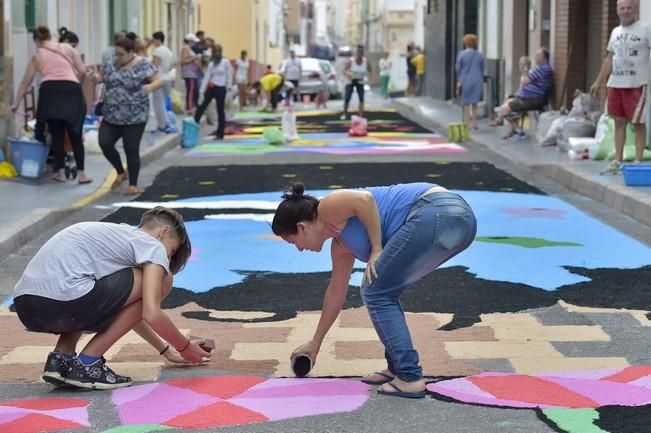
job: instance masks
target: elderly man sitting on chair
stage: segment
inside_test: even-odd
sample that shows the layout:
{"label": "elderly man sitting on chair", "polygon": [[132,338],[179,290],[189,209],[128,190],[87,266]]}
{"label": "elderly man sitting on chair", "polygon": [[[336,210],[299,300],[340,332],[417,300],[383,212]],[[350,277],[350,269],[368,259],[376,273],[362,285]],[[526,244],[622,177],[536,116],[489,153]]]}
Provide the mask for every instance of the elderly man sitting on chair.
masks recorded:
{"label": "elderly man sitting on chair", "polygon": [[549,62],[549,51],[543,47],[536,51],[534,59],[537,66],[529,72],[527,77],[522,80],[522,86],[513,98],[509,98],[503,105],[499,107],[498,117],[490,122],[490,126],[496,126],[503,125],[505,117],[509,122],[510,129],[507,135],[502,138],[507,139],[516,134],[517,122],[520,117],[514,114],[521,114],[531,110],[542,110],[548,102],[553,85],[554,74]]}

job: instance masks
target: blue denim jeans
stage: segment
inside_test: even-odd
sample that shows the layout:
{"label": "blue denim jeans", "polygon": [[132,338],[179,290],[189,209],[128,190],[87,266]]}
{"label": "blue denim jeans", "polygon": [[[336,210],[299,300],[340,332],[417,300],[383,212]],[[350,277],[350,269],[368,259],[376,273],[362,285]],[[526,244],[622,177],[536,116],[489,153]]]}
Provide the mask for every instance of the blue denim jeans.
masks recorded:
{"label": "blue denim jeans", "polygon": [[448,260],[467,248],[475,238],[477,226],[475,217],[471,208],[459,195],[449,192],[435,192],[420,198],[411,208],[404,224],[386,244],[380,257],[376,263],[377,278],[371,283],[362,287],[361,294],[375,329],[385,348],[385,355],[389,370],[403,381],[412,382],[422,378],[422,369],[419,363],[419,356],[413,345],[399,298],[404,290]]}

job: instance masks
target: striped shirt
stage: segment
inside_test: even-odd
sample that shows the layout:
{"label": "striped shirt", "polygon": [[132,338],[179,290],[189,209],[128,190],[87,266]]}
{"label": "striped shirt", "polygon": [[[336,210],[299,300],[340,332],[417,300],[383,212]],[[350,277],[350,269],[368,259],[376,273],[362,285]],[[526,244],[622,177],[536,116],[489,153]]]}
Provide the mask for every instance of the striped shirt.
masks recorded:
{"label": "striped shirt", "polygon": [[523,99],[533,99],[546,98],[551,90],[554,78],[553,70],[547,61],[546,61],[529,72],[528,77],[531,83],[523,85],[521,89],[516,93],[516,97]]}

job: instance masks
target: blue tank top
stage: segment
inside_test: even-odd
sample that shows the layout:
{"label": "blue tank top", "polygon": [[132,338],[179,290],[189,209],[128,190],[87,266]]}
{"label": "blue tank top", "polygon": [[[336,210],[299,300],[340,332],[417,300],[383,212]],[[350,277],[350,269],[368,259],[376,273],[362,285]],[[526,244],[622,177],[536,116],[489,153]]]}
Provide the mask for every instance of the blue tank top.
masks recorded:
{"label": "blue tank top", "polygon": [[[383,247],[405,222],[410,209],[420,196],[428,190],[437,185],[428,183],[410,183],[379,187],[373,187],[361,189],[373,194],[379,213]],[[338,237],[345,247],[359,260],[367,262],[371,251],[371,247],[367,232],[362,222],[356,217],[351,217],[347,222]]]}

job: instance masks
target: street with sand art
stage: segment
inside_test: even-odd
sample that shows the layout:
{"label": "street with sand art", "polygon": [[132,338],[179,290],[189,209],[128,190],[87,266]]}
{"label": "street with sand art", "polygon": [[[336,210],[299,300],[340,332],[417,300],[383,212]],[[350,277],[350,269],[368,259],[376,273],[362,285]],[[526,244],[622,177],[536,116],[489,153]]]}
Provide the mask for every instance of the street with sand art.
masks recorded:
{"label": "street with sand art", "polygon": [[[601,204],[584,199],[524,168],[513,165],[472,142],[449,143],[443,131],[432,131],[399,113],[391,105],[375,102],[368,107],[369,136],[348,138],[348,121],[340,121],[338,112],[299,107],[297,114],[298,140],[275,147],[261,141],[263,128],[280,123],[280,115],[244,112],[229,122],[223,142],[204,137],[195,148],[173,150],[143,170],[143,194],[130,201],[115,193],[102,196],[3,261],[1,267],[12,271],[1,280],[3,293],[10,293],[12,283],[38,248],[59,229],[79,221],[98,220],[137,224],[143,211],[161,203],[183,214],[194,249],[188,265],[175,279],[172,294],[163,302],[168,314],[184,333],[215,339],[211,362],[200,367],[172,367],[136,334],[129,333],[104,355],[117,373],[133,376],[134,386],[113,391],[79,392],[53,388],[40,380],[43,364],[57,337],[25,331],[12,310],[9,294],[0,312],[0,432],[60,431],[130,433],[165,431],[292,432],[413,432],[606,433],[648,431],[651,413],[651,325],[649,320],[651,260],[645,226]],[[294,181],[305,182],[308,192],[320,197],[335,189],[424,181],[439,184],[461,194],[474,209],[479,223],[473,246],[406,290],[401,300],[429,387],[426,399],[410,400],[383,396],[359,381],[361,376],[386,368],[382,349],[363,304],[359,289],[365,264],[356,263],[344,309],[325,340],[315,365],[305,379],[294,378],[288,358],[293,349],[311,338],[319,318],[323,292],[330,276],[329,247],[318,253],[302,253],[273,235],[269,226],[283,187]]]}

